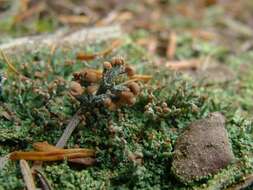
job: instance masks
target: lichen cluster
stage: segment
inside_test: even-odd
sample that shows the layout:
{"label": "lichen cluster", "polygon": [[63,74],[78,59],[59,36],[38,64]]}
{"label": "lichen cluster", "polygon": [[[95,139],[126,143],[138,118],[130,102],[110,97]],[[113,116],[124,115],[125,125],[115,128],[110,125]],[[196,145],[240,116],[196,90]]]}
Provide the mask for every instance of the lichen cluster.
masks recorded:
{"label": "lichen cluster", "polygon": [[81,71],[73,73],[74,81],[71,85],[71,94],[75,97],[81,102],[81,106],[85,108],[84,109],[97,107],[103,105],[110,110],[114,110],[122,106],[127,105],[132,106],[136,101],[136,96],[138,96],[140,92],[140,85],[135,81],[139,79],[127,80],[128,78],[134,76],[134,71],[132,67],[126,65],[124,59],[121,57],[114,57],[111,62],[104,62],[103,67],[103,73],[93,69],[84,69]]}

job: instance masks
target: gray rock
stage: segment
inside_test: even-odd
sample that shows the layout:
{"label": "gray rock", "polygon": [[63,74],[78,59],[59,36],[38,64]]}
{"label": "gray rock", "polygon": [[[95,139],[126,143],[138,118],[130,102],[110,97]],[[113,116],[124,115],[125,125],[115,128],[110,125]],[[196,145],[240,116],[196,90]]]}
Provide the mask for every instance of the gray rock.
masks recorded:
{"label": "gray rock", "polygon": [[221,169],[227,166],[234,158],[233,152],[232,152],[228,137],[227,132],[225,128],[225,119],[223,115],[217,112],[215,112],[210,114],[207,118],[197,121],[191,124],[177,140],[173,157],[172,166],[172,172],[184,183],[189,183],[198,180],[211,174],[215,174]]}

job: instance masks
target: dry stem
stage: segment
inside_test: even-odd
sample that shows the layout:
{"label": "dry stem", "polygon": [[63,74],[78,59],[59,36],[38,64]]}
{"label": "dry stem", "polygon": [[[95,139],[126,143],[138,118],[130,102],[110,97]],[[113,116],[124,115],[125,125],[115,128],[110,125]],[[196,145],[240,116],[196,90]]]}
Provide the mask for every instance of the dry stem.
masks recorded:
{"label": "dry stem", "polygon": [[27,188],[27,190],[35,190],[36,188],[33,178],[31,170],[28,164],[25,160],[21,159],[20,162],[21,171],[23,176],[23,178],[25,182],[25,184]]}
{"label": "dry stem", "polygon": [[63,148],[66,144],[72,133],[75,129],[79,123],[80,121],[79,115],[81,111],[81,109],[79,109],[72,118],[67,126],[64,131],[63,134],[59,140],[56,145],[56,147]]}

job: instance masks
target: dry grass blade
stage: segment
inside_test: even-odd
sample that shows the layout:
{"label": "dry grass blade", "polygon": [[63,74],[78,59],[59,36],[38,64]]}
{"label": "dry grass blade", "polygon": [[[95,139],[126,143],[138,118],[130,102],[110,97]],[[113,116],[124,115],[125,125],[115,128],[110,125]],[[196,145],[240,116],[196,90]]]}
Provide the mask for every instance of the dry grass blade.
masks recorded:
{"label": "dry grass blade", "polygon": [[136,75],[129,77],[130,79],[131,80],[127,82],[140,81],[147,82],[152,79],[152,76],[150,75]]}
{"label": "dry grass blade", "polygon": [[177,43],[177,37],[175,32],[171,32],[169,39],[169,41],[166,54],[167,54],[168,59],[173,60],[175,55]]}
{"label": "dry grass blade", "polygon": [[25,183],[27,190],[35,190],[36,188],[33,178],[31,170],[27,162],[26,161],[21,159],[20,162],[20,166],[24,181],[25,181]]}
{"label": "dry grass blade", "polygon": [[8,70],[11,72],[15,73],[17,75],[21,75],[14,66],[13,66],[8,58],[4,52],[0,49],[0,51],[2,58],[6,63],[8,66]]}
{"label": "dry grass blade", "polygon": [[56,147],[63,148],[66,144],[71,135],[79,123],[80,121],[79,115],[81,111],[81,110],[82,109],[78,110],[72,118],[71,120],[65,129],[63,133],[63,134],[59,140],[56,145]]}
{"label": "dry grass blade", "polygon": [[121,40],[114,40],[111,45],[111,46],[104,50],[105,51],[100,52],[100,55],[98,56],[105,56],[109,54],[115,49],[121,46],[122,42]]}
{"label": "dry grass blade", "polygon": [[95,151],[90,149],[83,149],[80,148],[76,149],[66,149],[58,150],[43,152],[32,151],[28,152],[16,151],[11,153],[10,155],[10,159],[15,160],[19,160],[23,159],[25,160],[44,161],[54,161],[68,159],[75,158],[90,157],[94,157],[95,155]]}
{"label": "dry grass blade", "polygon": [[111,46],[104,50],[103,51],[92,54],[80,53],[77,54],[77,59],[79,60],[83,60],[87,61],[92,60],[98,57],[102,57],[106,56],[111,53],[114,49],[119,47],[121,44],[122,43],[121,40],[116,40],[112,42]]}
{"label": "dry grass blade", "polygon": [[202,63],[201,60],[195,59],[191,59],[193,60],[188,60],[174,61],[170,61],[166,63],[166,67],[170,68],[170,69],[178,71],[179,70],[195,69],[199,68],[199,67],[201,64]]}

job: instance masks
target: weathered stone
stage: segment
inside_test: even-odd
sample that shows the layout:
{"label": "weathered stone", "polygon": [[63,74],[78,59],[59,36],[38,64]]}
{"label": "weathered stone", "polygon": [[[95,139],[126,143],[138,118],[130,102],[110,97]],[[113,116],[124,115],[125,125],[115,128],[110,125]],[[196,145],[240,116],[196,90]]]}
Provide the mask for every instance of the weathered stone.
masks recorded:
{"label": "weathered stone", "polygon": [[230,146],[228,137],[227,132],[225,128],[225,119],[223,115],[217,112],[211,114],[206,118],[192,123],[178,139],[176,143],[173,157],[172,166],[172,171],[182,182],[187,183],[198,180],[211,174],[215,174],[221,169],[225,167],[233,160],[234,156]]}

